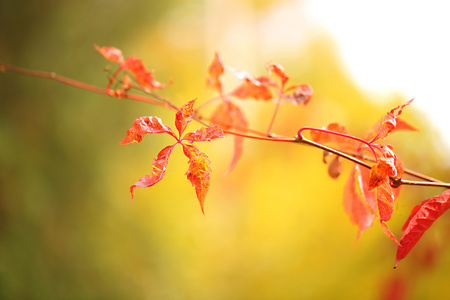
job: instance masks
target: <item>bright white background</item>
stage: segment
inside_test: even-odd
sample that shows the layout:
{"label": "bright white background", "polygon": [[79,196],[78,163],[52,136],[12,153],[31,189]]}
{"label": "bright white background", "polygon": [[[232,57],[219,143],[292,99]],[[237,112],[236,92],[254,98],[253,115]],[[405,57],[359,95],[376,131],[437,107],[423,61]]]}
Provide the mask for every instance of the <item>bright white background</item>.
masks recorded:
{"label": "bright white background", "polygon": [[322,27],[332,34],[336,42],[342,59],[352,77],[359,86],[370,93],[383,94],[394,92],[399,92],[407,98],[415,98],[414,105],[426,113],[429,119],[439,130],[446,144],[450,146],[449,114],[450,108],[450,1],[390,1],[386,0],[370,1],[360,1],[354,0],[338,1],[312,0],[306,2],[306,17],[316,26]]}

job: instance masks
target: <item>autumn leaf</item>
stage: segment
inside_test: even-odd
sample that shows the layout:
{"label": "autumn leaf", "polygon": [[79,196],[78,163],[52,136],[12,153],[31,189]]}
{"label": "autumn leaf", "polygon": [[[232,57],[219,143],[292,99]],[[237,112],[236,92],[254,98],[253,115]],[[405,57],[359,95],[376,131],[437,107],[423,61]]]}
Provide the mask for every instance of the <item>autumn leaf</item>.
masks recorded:
{"label": "autumn leaf", "polygon": [[394,209],[394,204],[395,198],[394,193],[391,186],[388,178],[385,178],[381,184],[377,187],[376,192],[378,208],[380,219],[382,221],[389,221],[392,216]]}
{"label": "autumn leaf", "polygon": [[[308,84],[299,84],[301,85],[296,85],[291,87],[286,90],[286,93],[283,93],[282,98],[282,99],[295,105],[299,105],[301,104],[305,105],[308,104],[311,99],[313,94],[313,90],[311,86]],[[287,93],[287,92],[292,90],[294,92]]]}
{"label": "autumn leaf", "polygon": [[247,76],[242,84],[232,91],[231,95],[238,98],[243,100],[246,99],[251,99],[267,101],[273,99],[273,96],[270,87],[276,85],[267,76],[263,76],[256,78],[251,77]]}
{"label": "autumn leaf", "polygon": [[194,186],[201,209],[204,214],[204,202],[205,198],[210,186],[210,173],[211,171],[210,162],[207,155],[199,151],[195,146],[191,145],[182,144],[184,153],[189,159],[189,167],[186,173],[187,178],[191,183]]}
{"label": "autumn leaf", "polygon": [[[402,112],[404,107],[410,104],[415,99],[411,99],[402,105],[395,108],[390,111],[369,130],[364,139],[372,143],[377,140],[383,139],[390,134],[393,130],[397,128],[398,124],[397,123],[398,118]],[[412,130],[413,127],[409,125],[406,125],[407,123],[401,120],[400,125],[400,129],[407,129]]]}
{"label": "autumn leaf", "polygon": [[312,130],[310,134],[312,140],[318,143],[325,144],[332,144],[340,150],[343,151],[347,151],[351,152],[356,151],[360,151],[366,147],[361,145],[361,142],[359,142],[354,139],[349,138],[349,134],[345,126],[341,125],[337,123],[331,123],[320,130]]}
{"label": "autumn leaf", "polygon": [[376,208],[377,204],[375,198],[375,192],[368,189],[368,185],[369,171],[356,164],[352,170],[346,184],[344,191],[344,200],[343,202],[344,208],[350,219],[350,221],[358,226],[358,233],[355,242],[359,239],[361,233],[368,228],[371,227],[376,216]]}
{"label": "autumn leaf", "polygon": [[206,127],[208,128],[203,127],[199,129],[194,132],[187,133],[182,139],[183,141],[187,141],[191,143],[195,142],[204,141],[209,141],[213,139],[219,138],[223,138],[224,136],[223,130],[217,126],[212,126],[214,127]]}
{"label": "autumn leaf", "polygon": [[96,45],[94,45],[95,49],[101,54],[108,60],[118,63],[121,65],[123,65],[124,61],[123,55],[121,50],[114,47],[108,46],[104,47],[100,47]]}
{"label": "autumn leaf", "polygon": [[420,131],[419,130],[405,121],[399,118],[397,118],[396,121],[396,127],[394,129],[395,131],[400,130],[418,131]]}
{"label": "autumn leaf", "polygon": [[[209,174],[211,171],[210,162],[207,155],[199,151],[195,146],[186,144],[184,142],[194,143],[195,142],[209,141],[213,139],[224,137],[223,130],[217,126],[205,128],[201,128],[193,132],[186,133],[182,139],[176,136],[172,129],[168,126],[163,124],[158,117],[142,117],[135,120],[131,129],[127,130],[127,135],[121,142],[122,145],[136,142],[141,142],[145,134],[158,133],[166,133],[177,139],[173,145],[167,146],[158,153],[157,158],[153,160],[151,174],[143,176],[135,184],[130,187],[130,191],[132,195],[132,200],[134,197],[134,191],[136,187],[151,187],[161,180],[164,176],[169,157],[174,147],[178,144],[182,145],[184,154],[189,158],[189,168],[186,174],[188,179],[195,188],[197,196],[201,206],[202,211],[204,214],[204,200],[210,184],[210,179]],[[175,118],[175,124],[180,136],[183,134],[187,126],[191,121],[193,117],[193,107],[196,100],[194,99],[181,107],[177,112]]]}
{"label": "autumn leaf", "polygon": [[172,151],[176,144],[163,148],[158,154],[157,158],[153,160],[152,167],[152,171],[150,175],[146,175],[140,178],[139,181],[130,187],[130,191],[132,195],[131,201],[134,197],[134,189],[137,187],[142,187],[144,188],[152,186],[158,182],[163,179],[166,169],[168,162],[169,157]]}
{"label": "autumn leaf", "polygon": [[337,123],[331,123],[325,127],[321,128],[327,131],[312,130],[310,134],[312,140],[318,143],[350,143],[354,144],[356,142],[353,140],[351,140],[347,138],[340,135],[333,134],[333,132],[337,133],[346,134],[347,136],[348,132],[345,126],[344,126]]}
{"label": "autumn leaf", "polygon": [[189,123],[192,121],[193,115],[193,107],[196,100],[196,99],[190,101],[179,109],[176,114],[175,125],[179,133],[180,138],[182,136],[181,135],[184,131]]}
{"label": "autumn leaf", "polygon": [[224,67],[219,55],[216,51],[213,61],[209,67],[208,69],[207,86],[211,87],[211,88],[215,89],[221,94],[223,93],[223,89],[222,84],[220,80],[220,76],[224,73]]}
{"label": "autumn leaf", "polygon": [[[119,63],[120,67],[119,71],[123,70],[127,70],[133,74],[136,80],[141,87],[148,91],[165,88],[166,86],[155,80],[153,75],[153,71],[147,70],[141,59],[136,58],[132,55],[124,59],[123,55],[121,50],[114,47],[109,46],[101,47],[95,45],[95,49],[107,59],[113,62]],[[114,79],[118,72],[116,72],[113,79]]]}
{"label": "autumn leaf", "polygon": [[120,143],[120,145],[123,145],[131,143],[140,143],[142,140],[145,134],[150,134],[167,133],[175,137],[174,133],[170,127],[163,124],[160,118],[151,116],[152,117],[141,117],[135,120],[131,128],[127,131],[127,135]]}
{"label": "autumn leaf", "polygon": [[246,132],[248,129],[248,122],[241,108],[232,102],[227,100],[223,100],[216,108],[213,112],[211,116],[211,123],[219,126],[225,130],[236,130],[242,132]]}
{"label": "autumn leaf", "polygon": [[450,207],[450,190],[446,190],[440,195],[423,201],[418,205],[412,209],[411,214],[404,226],[404,232],[400,240],[400,245],[397,251],[395,268],[397,266],[400,260],[406,257],[411,250],[417,243],[423,235],[439,217],[447,211]]}
{"label": "autumn leaf", "polygon": [[283,67],[281,65],[269,63],[267,66],[268,72],[269,70],[269,74],[273,74],[277,76],[280,79],[282,87],[284,87],[284,86],[289,79],[289,78],[286,74]]}
{"label": "autumn leaf", "polygon": [[143,63],[141,59],[137,59],[133,55],[126,58],[125,63],[126,67],[125,68],[133,74],[136,80],[144,89],[149,90],[161,89],[166,86],[160,83],[161,82],[156,81],[153,75],[153,71],[148,71]]}
{"label": "autumn leaf", "polygon": [[[245,133],[248,129],[249,124],[241,108],[236,105],[230,101],[224,100],[218,105],[212,114],[211,119],[211,123],[219,126],[225,130],[233,130]],[[241,156],[243,152],[243,146],[244,138],[240,136],[234,135],[234,151],[232,159],[228,168],[227,173],[230,173],[238,161]]]}
{"label": "autumn leaf", "polygon": [[383,145],[378,147],[382,149],[382,154],[378,158],[378,162],[372,166],[371,172],[371,176],[369,182],[369,189],[373,189],[377,187],[383,183],[386,178],[400,178],[403,174],[403,168],[398,158],[394,153],[389,145]]}

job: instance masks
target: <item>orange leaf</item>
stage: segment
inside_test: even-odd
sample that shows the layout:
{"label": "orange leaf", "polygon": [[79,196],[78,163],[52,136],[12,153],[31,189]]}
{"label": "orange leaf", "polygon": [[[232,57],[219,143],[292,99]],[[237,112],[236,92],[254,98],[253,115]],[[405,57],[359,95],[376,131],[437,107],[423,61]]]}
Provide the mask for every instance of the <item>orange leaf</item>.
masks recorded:
{"label": "orange leaf", "polygon": [[169,157],[172,151],[176,144],[172,145],[164,148],[158,153],[157,158],[153,160],[152,167],[152,171],[150,175],[146,175],[140,178],[139,181],[130,187],[130,191],[132,195],[131,201],[134,197],[134,189],[137,187],[151,187],[162,179],[165,173],[166,167],[167,166]]}
{"label": "orange leaf", "polygon": [[395,194],[391,186],[388,178],[385,178],[379,187],[378,185],[376,192],[378,208],[379,213],[380,217],[380,221],[389,221],[393,213],[394,208]]}
{"label": "orange leaf", "polygon": [[181,135],[185,130],[188,124],[192,121],[193,113],[193,107],[195,103],[196,99],[189,101],[188,103],[184,105],[177,111],[175,120],[175,124],[181,138]]}
{"label": "orange leaf", "polygon": [[212,139],[220,138],[224,138],[224,134],[222,129],[217,126],[216,126],[205,128],[203,127],[199,129],[194,132],[187,133],[183,138],[182,140],[185,140],[191,143],[195,142],[204,141],[209,141]]}
{"label": "orange leaf", "polygon": [[174,133],[170,127],[163,124],[161,120],[157,117],[142,117],[135,120],[131,128],[127,132],[127,136],[119,144],[123,145],[136,142],[139,143],[142,141],[144,135],[148,134],[167,133],[175,137]]}
{"label": "orange leaf", "polygon": [[207,86],[211,87],[215,89],[216,89],[221,95],[223,91],[222,84],[219,78],[224,72],[224,68],[221,60],[218,53],[216,51],[213,61],[209,67],[208,69]]}
{"label": "orange leaf", "polygon": [[285,73],[284,69],[281,65],[275,64],[269,64],[268,63],[267,68],[270,74],[275,74],[280,80],[282,84],[283,87],[285,84],[289,79],[289,78]]}
{"label": "orange leaf", "polygon": [[123,55],[121,50],[114,47],[109,46],[101,47],[94,45],[95,49],[101,54],[108,60],[118,63],[122,66],[124,62],[124,60]]}
{"label": "orange leaf", "polygon": [[153,71],[148,71],[143,63],[141,59],[137,59],[133,55],[126,58],[125,63],[126,69],[130,71],[134,76],[139,84],[145,89],[151,90],[164,88],[164,85],[155,80],[153,75]]}
{"label": "orange leaf", "polygon": [[[377,187],[383,183],[385,179],[388,179],[388,177],[399,178],[403,175],[403,168],[397,157],[394,153],[389,146],[382,146],[384,151],[380,157],[378,163],[372,166],[370,179],[369,184],[369,190]],[[396,169],[399,168],[399,170]]]}
{"label": "orange leaf", "polygon": [[234,90],[231,94],[232,95],[240,99],[248,99],[263,100],[265,101],[273,99],[272,93],[269,87],[275,85],[267,76],[262,76],[257,78],[247,77],[245,78],[243,83]]}
{"label": "orange leaf", "polygon": [[[405,103],[401,106],[398,106],[389,112],[379,121],[372,127],[366,135],[365,140],[369,141],[372,143],[379,139],[383,139],[391,133],[397,126],[397,120],[399,116],[402,112],[404,107],[410,104],[414,100],[412,99]],[[405,122],[401,122],[401,129],[405,129]]]}
{"label": "orange leaf", "polygon": [[400,260],[407,256],[407,255],[417,243],[423,235],[440,216],[450,208],[450,190],[446,190],[441,195],[423,201],[418,205],[412,209],[411,214],[404,226],[404,232],[400,240],[400,245],[398,248],[396,258],[396,267]]}
{"label": "orange leaf", "polygon": [[231,129],[243,132],[246,132],[248,128],[248,122],[241,108],[230,101],[224,100],[218,105],[212,114],[211,119],[212,123],[219,126],[225,130],[229,130]]}
{"label": "orange leaf", "polygon": [[[223,100],[217,107],[213,113],[211,119],[212,123],[220,126],[225,130],[233,129],[242,132],[247,132],[249,125],[242,110],[237,106],[230,101]],[[241,156],[243,151],[243,146],[244,138],[236,135],[234,138],[234,152],[232,160],[227,171],[227,173],[231,172]]]}
{"label": "orange leaf", "polygon": [[290,90],[295,89],[293,90],[295,91],[290,94],[285,94],[281,97],[285,100],[295,105],[303,104],[305,105],[309,102],[312,97],[313,93],[312,87],[308,84],[299,84],[301,85],[291,86],[291,87],[287,89]]}
{"label": "orange leaf", "polygon": [[396,126],[394,130],[406,130],[415,131],[419,131],[419,130],[408,123],[399,118],[397,118],[396,122]]}
{"label": "orange leaf", "polygon": [[369,191],[367,185],[369,174],[368,170],[357,165],[355,165],[351,172],[346,184],[344,191],[344,208],[352,223],[356,224],[358,227],[358,233],[355,242],[359,239],[361,232],[372,226],[373,221],[376,215],[375,211],[376,209],[375,193],[373,191]]}
{"label": "orange leaf", "polygon": [[210,162],[207,155],[204,153],[199,151],[195,146],[191,145],[182,144],[184,153],[189,159],[189,167],[186,173],[187,178],[195,188],[196,194],[202,211],[204,214],[204,201],[207,193],[210,186],[210,175],[209,175],[211,171]]}

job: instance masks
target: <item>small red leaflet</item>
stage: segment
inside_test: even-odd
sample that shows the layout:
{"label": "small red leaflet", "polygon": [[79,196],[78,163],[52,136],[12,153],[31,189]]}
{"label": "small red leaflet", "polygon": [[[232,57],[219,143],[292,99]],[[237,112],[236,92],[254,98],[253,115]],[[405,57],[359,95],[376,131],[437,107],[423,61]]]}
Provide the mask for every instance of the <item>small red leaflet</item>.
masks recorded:
{"label": "small red leaflet", "polygon": [[123,55],[121,50],[114,47],[109,46],[101,47],[95,45],[95,49],[106,58],[106,59],[119,64],[119,68],[114,74],[111,79],[114,80],[118,73],[122,70],[126,70],[132,73],[140,86],[144,89],[148,91],[165,88],[165,86],[159,82],[155,80],[153,75],[153,71],[147,70],[141,59],[136,58],[132,55],[124,59]]}

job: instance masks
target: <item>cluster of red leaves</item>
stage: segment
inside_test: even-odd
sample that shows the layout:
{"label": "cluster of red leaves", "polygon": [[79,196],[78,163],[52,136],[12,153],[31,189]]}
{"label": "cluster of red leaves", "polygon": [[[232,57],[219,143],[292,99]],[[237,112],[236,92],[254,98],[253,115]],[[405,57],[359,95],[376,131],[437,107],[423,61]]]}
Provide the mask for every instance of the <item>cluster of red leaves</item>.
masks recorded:
{"label": "cluster of red leaves", "polygon": [[[124,59],[123,55],[121,50],[111,46],[101,47],[95,45],[96,50],[101,54],[108,60],[119,64],[119,67],[110,79],[111,83],[115,80],[119,72],[123,70],[129,71],[133,75],[137,82],[144,90],[149,91],[160,89],[164,88],[164,85],[154,79],[153,71],[147,70],[141,59],[133,57],[134,55],[128,57]],[[129,87],[129,77],[125,76],[123,82]],[[127,90],[127,88],[122,88],[122,90]],[[109,85],[107,89],[109,90]]]}
{"label": "cluster of red leaves", "polygon": [[[297,105],[309,103],[312,95],[312,89],[307,83],[286,87],[289,77],[280,65],[269,63],[267,67],[268,73],[278,80],[273,80],[268,76],[255,77],[246,72],[237,71],[224,65],[216,52],[214,58],[208,69],[207,85],[218,92],[221,102],[215,109],[210,118],[212,125],[182,135],[194,116],[194,99],[182,107],[176,112],[175,124],[178,134],[156,117],[143,117],[136,119],[120,144],[139,143],[146,134],[166,133],[175,138],[176,142],[162,149],[153,161],[151,174],[142,177],[129,188],[133,198],[135,187],[150,187],[163,179],[171,152],[177,144],[182,145],[184,155],[190,160],[186,176],[195,189],[202,212],[204,212],[204,200],[210,185],[210,162],[208,156],[192,144],[224,137],[224,131],[247,133],[248,122],[242,109],[233,102],[232,97],[241,100],[250,99],[266,101],[275,100],[279,103],[283,100]],[[358,226],[357,241],[363,231],[372,226],[373,222],[377,217],[385,235],[398,244],[396,264],[407,255],[434,221],[450,208],[450,189],[440,195],[426,200],[413,208],[409,217],[402,229],[404,232],[399,242],[385,223],[390,220],[393,214],[395,202],[400,192],[400,187],[395,183],[403,177],[404,172],[402,162],[393,151],[392,146],[375,143],[396,130],[416,130],[414,127],[403,121],[399,117],[405,107],[414,100],[411,100],[391,110],[373,126],[362,139],[349,135],[345,127],[335,122],[322,129],[305,127],[299,130],[299,137],[302,130],[310,129],[312,141],[323,144],[331,144],[338,150],[362,157],[370,154],[375,162],[370,170],[358,164],[353,166],[344,190],[344,208],[351,221]],[[164,88],[162,84],[156,81],[152,71],[147,70],[141,60],[131,56],[124,59],[121,50],[113,47],[94,47],[108,60],[118,63],[119,67],[110,79],[107,91],[121,70],[129,71],[141,87],[147,91]],[[338,178],[342,170],[340,156],[325,151],[323,159],[328,165],[328,173],[333,178]],[[225,93],[221,79],[227,69],[243,82],[229,93]],[[235,135],[234,155],[228,171],[233,168],[242,154],[243,136]],[[126,73],[122,80],[122,92],[131,88],[131,80]]]}
{"label": "cluster of red leaves", "polygon": [[[240,107],[231,100],[234,98],[240,100],[252,99],[265,101],[276,100],[283,100],[297,105],[302,104],[306,104],[310,101],[313,92],[311,86],[307,84],[303,84],[293,85],[287,88],[285,86],[289,79],[281,65],[271,63],[267,64],[268,74],[276,77],[279,81],[275,81],[269,76],[262,76],[254,77],[247,72],[237,71],[230,67],[224,65],[217,51],[214,56],[213,60],[208,69],[208,75],[206,81],[207,86],[216,91],[222,101],[215,109],[211,116],[211,123],[219,126],[226,131],[232,131],[244,133],[248,132],[249,124],[244,113]],[[229,93],[225,93],[221,79],[227,69],[243,82]],[[235,135],[234,140],[234,154],[228,172],[233,169],[243,152],[243,137]]]}
{"label": "cluster of red leaves", "polygon": [[176,142],[162,149],[153,161],[151,173],[142,177],[134,184],[129,189],[134,199],[134,189],[137,187],[150,187],[163,179],[171,152],[177,144],[182,145],[184,154],[189,160],[189,166],[186,174],[187,178],[194,187],[201,207],[202,212],[204,212],[204,200],[210,186],[210,174],[211,170],[210,163],[208,156],[191,143],[206,141],[224,137],[222,129],[216,126],[208,127],[203,127],[193,132],[189,132],[182,136],[188,124],[192,121],[193,115],[193,107],[196,100],[192,100],[183,106],[177,111],[175,119],[175,124],[178,134],[173,131],[171,127],[164,125],[158,117],[142,117],[135,120],[132,127],[127,131],[127,135],[120,143],[121,145],[141,142],[145,134],[150,134],[165,133],[170,135],[175,138]]}
{"label": "cluster of red leaves", "polygon": [[[399,117],[405,107],[413,101],[411,100],[391,110],[372,127],[362,139],[350,136],[344,126],[333,123],[322,129],[311,132],[311,139],[316,142],[328,144],[332,144],[336,149],[362,157],[364,152],[368,152],[376,162],[372,166],[370,170],[357,164],[353,166],[345,187],[343,206],[352,223],[358,225],[358,232],[356,242],[360,236],[361,232],[372,226],[374,220],[378,217],[383,232],[398,245],[397,259],[396,264],[405,257],[435,220],[450,208],[450,190],[446,191],[441,195],[424,201],[413,209],[409,218],[403,228],[404,232],[399,242],[385,223],[390,220],[394,211],[394,204],[399,195],[401,187],[396,187],[395,182],[403,177],[404,173],[402,162],[393,151],[392,146],[388,145],[374,143],[387,137],[391,132],[399,130],[417,130]],[[331,156],[335,157],[329,163],[328,169],[329,175],[333,178],[338,178],[342,168],[337,156],[325,152],[324,161],[328,162],[326,157]]]}

